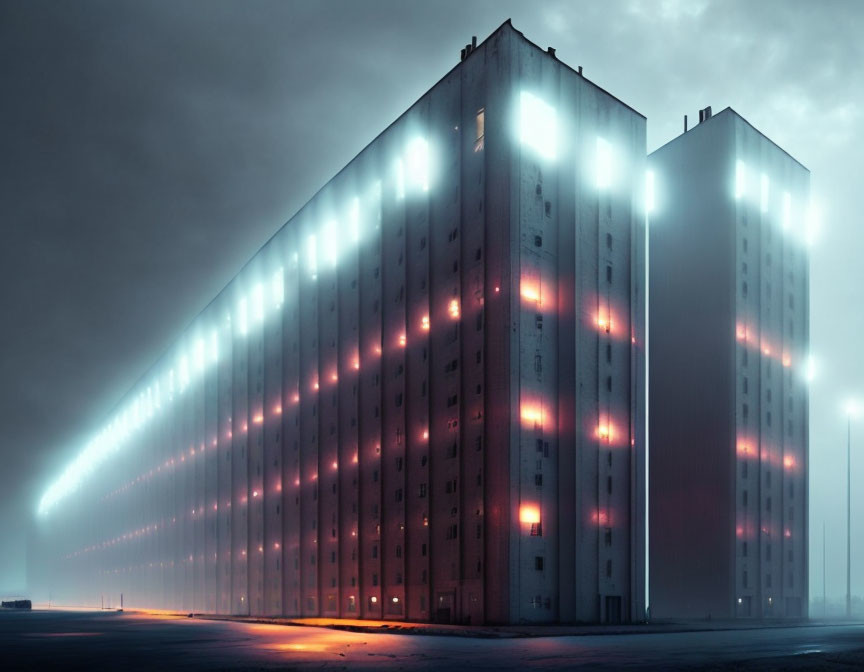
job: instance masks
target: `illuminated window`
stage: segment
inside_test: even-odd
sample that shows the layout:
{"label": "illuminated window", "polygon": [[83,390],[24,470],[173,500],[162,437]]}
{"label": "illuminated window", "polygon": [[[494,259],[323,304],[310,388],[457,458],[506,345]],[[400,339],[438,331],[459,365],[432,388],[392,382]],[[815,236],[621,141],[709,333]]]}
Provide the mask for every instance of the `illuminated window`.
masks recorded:
{"label": "illuminated window", "polygon": [[539,98],[526,91],[522,91],[520,97],[519,131],[521,144],[530,148],[543,158],[552,160],[556,159],[557,127],[557,121],[555,109]]}
{"label": "illuminated window", "polygon": [[323,230],[323,254],[332,267],[336,266],[338,262],[338,250],[339,246],[338,227],[336,221],[330,221],[325,226]]}
{"label": "illuminated window", "polygon": [[278,309],[281,307],[284,300],[284,272],[282,266],[274,272],[271,281],[271,292],[274,308]]}
{"label": "illuminated window", "polygon": [[477,152],[482,151],[484,147],[485,129],[485,109],[481,108],[477,113],[475,119],[476,127],[474,147],[474,151]]}
{"label": "illuminated window", "polygon": [[426,140],[418,137],[411,140],[407,145],[405,157],[405,170],[404,177],[407,187],[425,192],[429,189],[429,148]]}
{"label": "illuminated window", "polygon": [[248,316],[247,299],[244,297],[239,300],[237,311],[237,326],[238,330],[241,335],[246,335],[248,331]]}
{"label": "illuminated window", "polygon": [[540,524],[541,520],[540,515],[540,509],[535,505],[522,505],[520,508],[520,522],[524,524]]}
{"label": "illuminated window", "polygon": [[314,279],[317,277],[317,258],[318,252],[317,239],[314,234],[310,234],[307,239],[307,265],[309,269],[310,276]]}
{"label": "illuminated window", "polygon": [[261,283],[257,283],[253,288],[252,295],[252,309],[254,319],[257,323],[263,321],[264,317],[263,287]]}
{"label": "illuminated window", "polygon": [[360,228],[360,209],[359,198],[356,197],[352,199],[349,220],[350,218],[351,234],[355,243],[359,242],[361,233]]}
{"label": "illuminated window", "polygon": [[596,179],[596,185],[598,189],[607,189],[611,184],[612,179],[613,163],[612,149],[610,144],[602,137],[597,137],[596,142],[596,155],[595,159]]}

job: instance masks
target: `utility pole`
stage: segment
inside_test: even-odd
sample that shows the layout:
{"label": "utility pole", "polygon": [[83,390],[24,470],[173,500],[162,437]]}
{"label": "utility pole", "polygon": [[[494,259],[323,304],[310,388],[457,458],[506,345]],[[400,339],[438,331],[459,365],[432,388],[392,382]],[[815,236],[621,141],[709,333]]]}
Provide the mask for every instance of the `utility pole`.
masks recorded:
{"label": "utility pole", "polygon": [[827,606],[826,583],[826,546],[825,523],[823,519],[823,559],[823,597],[823,619],[827,618]]}
{"label": "utility pole", "polygon": [[847,580],[846,603],[846,615],[847,619],[851,619],[851,518],[851,413],[847,418]]}

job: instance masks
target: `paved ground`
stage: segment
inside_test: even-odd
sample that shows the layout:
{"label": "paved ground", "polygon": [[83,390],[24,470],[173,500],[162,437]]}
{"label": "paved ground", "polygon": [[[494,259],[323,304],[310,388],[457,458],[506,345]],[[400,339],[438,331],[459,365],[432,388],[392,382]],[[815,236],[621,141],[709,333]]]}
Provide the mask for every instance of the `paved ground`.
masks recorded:
{"label": "paved ground", "polygon": [[0,611],[0,670],[49,669],[187,670],[358,669],[474,671],[479,670],[567,669],[632,670],[803,670],[808,669],[847,670],[864,669],[864,623],[758,629],[541,637],[476,638],[460,636],[348,632],[322,628],[197,619],[138,613],[43,611],[28,612]]}

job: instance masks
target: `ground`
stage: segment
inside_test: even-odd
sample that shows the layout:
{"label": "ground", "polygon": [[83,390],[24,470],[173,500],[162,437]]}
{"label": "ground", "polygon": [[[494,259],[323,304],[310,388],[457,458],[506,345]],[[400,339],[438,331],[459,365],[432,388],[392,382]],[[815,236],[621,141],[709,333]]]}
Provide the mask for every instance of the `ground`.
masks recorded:
{"label": "ground", "polygon": [[673,625],[641,629],[637,626],[610,634],[595,633],[553,636],[524,636],[527,632],[503,631],[473,638],[465,633],[439,634],[356,632],[308,626],[228,621],[131,612],[36,610],[29,612],[0,610],[0,670],[90,669],[239,670],[361,669],[474,671],[481,670],[565,669],[634,670],[843,670],[864,669],[864,624],[832,623],[745,629],[701,625],[695,631]]}

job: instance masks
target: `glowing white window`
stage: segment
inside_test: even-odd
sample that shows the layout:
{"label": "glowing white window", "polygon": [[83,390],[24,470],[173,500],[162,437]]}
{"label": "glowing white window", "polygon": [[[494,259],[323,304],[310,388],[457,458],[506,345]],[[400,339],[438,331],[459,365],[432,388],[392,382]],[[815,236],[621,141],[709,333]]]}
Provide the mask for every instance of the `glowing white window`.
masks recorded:
{"label": "glowing white window", "polygon": [[212,363],[218,362],[219,352],[218,333],[216,329],[212,329],[210,335],[210,358]]}
{"label": "glowing white window", "polygon": [[760,208],[763,213],[768,210],[769,194],[769,178],[764,174],[761,175],[760,190]]}
{"label": "glowing white window", "polygon": [[782,224],[784,230],[789,230],[791,223],[791,196],[788,191],[783,193],[783,203]]}
{"label": "glowing white window", "polygon": [[611,186],[613,171],[613,154],[611,145],[602,137],[597,137],[596,142],[596,155],[595,159],[596,171],[596,185],[598,189],[606,189]]}
{"label": "glowing white window", "polygon": [[396,193],[396,197],[399,201],[405,198],[405,171],[403,161],[401,158],[396,160],[395,167]]}
{"label": "glowing white window", "polygon": [[310,234],[307,239],[307,258],[306,262],[309,269],[310,275],[313,279],[317,277],[317,256],[318,252],[317,239],[314,234]]}
{"label": "glowing white window", "polygon": [[522,91],[520,97],[519,134],[521,144],[532,149],[543,158],[552,160],[556,159],[557,123],[556,110],[538,97],[526,91]]}
{"label": "glowing white window", "polygon": [[281,308],[284,301],[284,270],[281,266],[274,273],[271,279],[271,295],[274,308],[277,309]]}
{"label": "glowing white window", "polygon": [[324,259],[333,267],[337,266],[338,260],[339,245],[338,226],[335,221],[330,221],[324,226],[322,239],[323,245],[321,252]]}
{"label": "glowing white window", "polygon": [[237,328],[239,333],[245,336],[248,332],[248,306],[246,297],[242,297],[238,303],[237,312]]}
{"label": "glowing white window", "polygon": [[735,180],[735,198],[739,199],[745,195],[746,181],[746,167],[743,161],[737,159],[736,163]]}
{"label": "glowing white window", "polygon": [[188,385],[190,380],[189,373],[189,364],[187,356],[184,354],[180,356],[178,367],[178,379],[180,391],[183,392]]}
{"label": "glowing white window", "polygon": [[361,233],[360,228],[360,207],[359,198],[356,197],[352,199],[350,214],[351,235],[355,243],[359,242]]}
{"label": "glowing white window", "polygon": [[196,340],[194,348],[194,361],[196,370],[200,372],[204,369],[205,361],[205,348],[204,341],[200,338]]}
{"label": "glowing white window", "polygon": [[650,213],[654,211],[655,207],[655,175],[653,171],[650,170],[646,172],[645,205],[646,213]]}
{"label": "glowing white window", "polygon": [[252,310],[253,318],[256,323],[263,321],[264,317],[264,294],[263,285],[260,283],[256,283],[253,288],[252,293]]}
{"label": "glowing white window", "polygon": [[430,156],[428,142],[423,138],[418,137],[411,140],[406,147],[405,158],[405,175],[407,182],[407,187],[412,190],[428,191],[429,185],[429,166]]}

